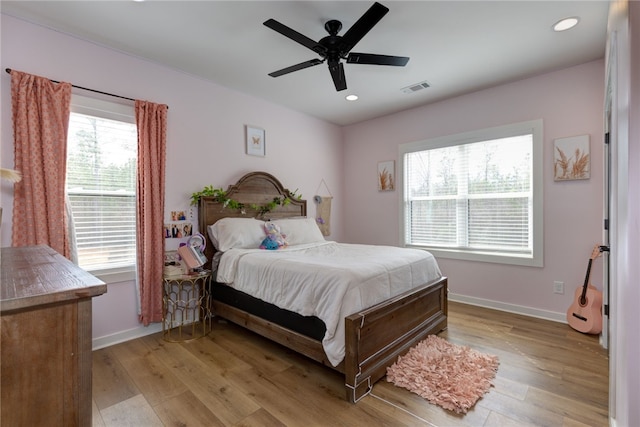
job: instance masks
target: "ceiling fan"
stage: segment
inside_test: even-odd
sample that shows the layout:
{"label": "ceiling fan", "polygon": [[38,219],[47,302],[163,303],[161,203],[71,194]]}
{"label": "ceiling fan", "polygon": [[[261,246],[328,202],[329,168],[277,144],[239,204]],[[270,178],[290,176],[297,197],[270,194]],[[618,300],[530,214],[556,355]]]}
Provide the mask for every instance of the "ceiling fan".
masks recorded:
{"label": "ceiling fan", "polygon": [[337,20],[330,20],[325,23],[325,29],[330,34],[317,42],[273,19],[265,20],[264,25],[319,54],[322,59],[312,59],[268,74],[269,76],[277,77],[327,62],[330,73],[337,91],[341,91],[347,88],[342,59],[348,63],[376,65],[405,66],[410,58],[406,57],[350,52],[353,47],[385,16],[389,9],[376,1],[343,36],[338,36],[343,24]]}

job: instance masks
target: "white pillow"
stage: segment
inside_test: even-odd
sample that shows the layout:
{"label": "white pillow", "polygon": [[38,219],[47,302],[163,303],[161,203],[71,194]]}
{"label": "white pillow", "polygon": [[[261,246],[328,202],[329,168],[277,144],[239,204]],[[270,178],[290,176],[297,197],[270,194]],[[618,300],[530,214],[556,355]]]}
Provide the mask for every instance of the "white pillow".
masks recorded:
{"label": "white pillow", "polygon": [[215,249],[218,250],[219,244],[216,237],[215,236],[216,233],[214,231],[214,224],[207,226],[207,233]]}
{"label": "white pillow", "polygon": [[291,218],[289,219],[278,219],[270,221],[279,226],[282,234],[286,235],[286,240],[289,245],[297,245],[311,243],[324,242],[325,240],[314,218]]}
{"label": "white pillow", "polygon": [[219,220],[214,224],[208,227],[208,231],[211,239],[218,250],[224,252],[233,248],[258,248],[261,242],[266,236],[264,229],[264,222],[253,218],[224,218]]}

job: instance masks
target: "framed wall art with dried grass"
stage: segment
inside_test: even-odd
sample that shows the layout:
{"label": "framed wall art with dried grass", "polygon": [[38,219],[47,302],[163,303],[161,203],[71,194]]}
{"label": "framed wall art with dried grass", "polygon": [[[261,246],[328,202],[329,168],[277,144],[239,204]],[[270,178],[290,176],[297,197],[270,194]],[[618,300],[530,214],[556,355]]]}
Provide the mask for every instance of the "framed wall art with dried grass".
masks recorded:
{"label": "framed wall art with dried grass", "polygon": [[380,162],[379,161],[377,170],[378,190],[381,191],[393,191],[395,188],[395,164],[393,160]]}
{"label": "framed wall art with dried grass", "polygon": [[590,178],[590,140],[589,135],[571,137],[554,139],[554,181],[580,180]]}

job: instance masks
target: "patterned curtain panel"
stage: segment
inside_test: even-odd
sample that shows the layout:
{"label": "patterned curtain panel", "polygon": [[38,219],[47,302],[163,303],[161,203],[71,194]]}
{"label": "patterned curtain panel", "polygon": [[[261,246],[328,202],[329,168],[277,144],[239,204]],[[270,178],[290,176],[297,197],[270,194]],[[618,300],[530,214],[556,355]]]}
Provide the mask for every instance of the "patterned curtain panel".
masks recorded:
{"label": "patterned curtain panel", "polygon": [[140,304],[139,321],[145,325],[162,320],[162,278],[164,263],[164,204],[165,182],[166,140],[166,123],[168,106],[137,100],[135,106],[138,132],[137,211],[137,270]]}
{"label": "patterned curtain panel", "polygon": [[14,131],[14,167],[22,173],[23,180],[15,184],[14,191],[12,246],[47,245],[68,258],[70,254],[65,199],[67,133],[70,113],[71,83],[53,83],[49,79],[11,70],[11,81],[12,111]]}

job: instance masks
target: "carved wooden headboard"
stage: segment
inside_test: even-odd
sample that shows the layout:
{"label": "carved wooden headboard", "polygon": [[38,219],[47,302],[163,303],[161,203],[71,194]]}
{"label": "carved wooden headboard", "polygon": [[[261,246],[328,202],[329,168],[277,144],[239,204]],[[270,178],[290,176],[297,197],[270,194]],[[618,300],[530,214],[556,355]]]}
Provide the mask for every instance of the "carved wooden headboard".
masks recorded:
{"label": "carved wooden headboard", "polygon": [[[307,213],[307,204],[306,200],[297,199],[289,190],[284,188],[280,181],[270,174],[263,172],[251,172],[239,179],[236,184],[228,186],[227,197],[246,206],[242,211],[225,207],[213,197],[200,197],[198,209],[199,223],[199,231],[206,237],[207,243],[205,251],[207,258],[211,260],[215,251],[208,234],[207,227],[222,218],[229,217],[238,217],[268,219],[295,217],[304,217]],[[289,199],[290,203],[286,205],[281,205],[260,217],[259,211],[250,207],[252,205],[262,206],[272,201],[276,197]]]}

